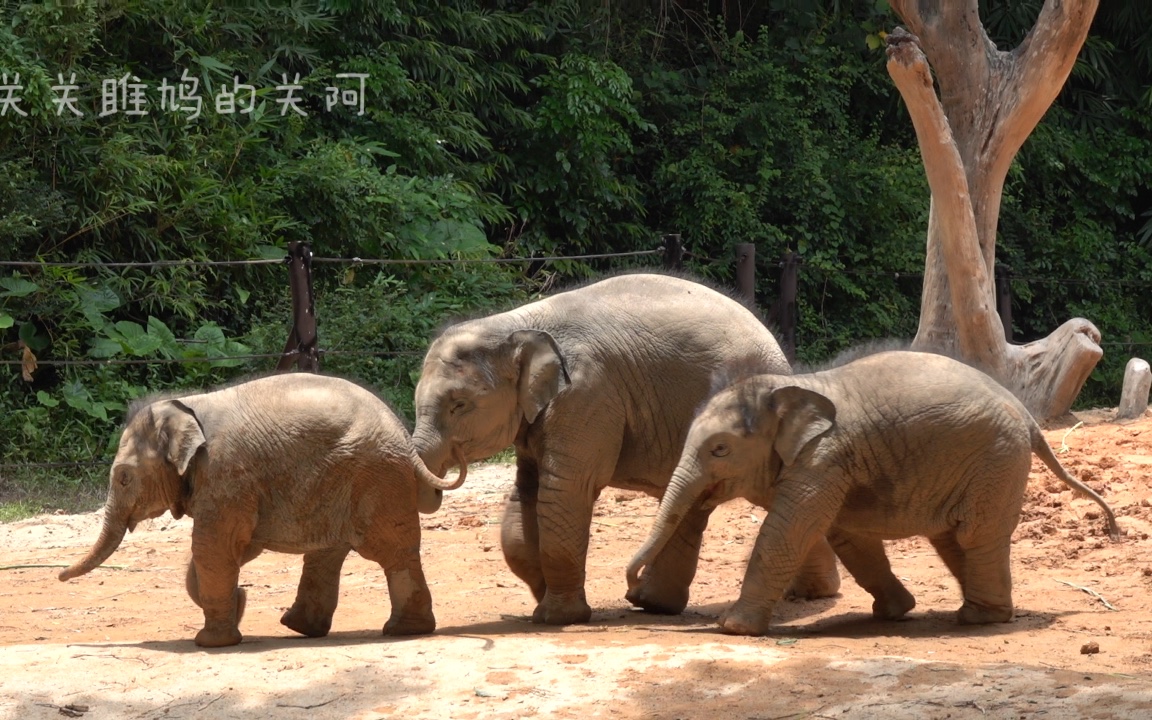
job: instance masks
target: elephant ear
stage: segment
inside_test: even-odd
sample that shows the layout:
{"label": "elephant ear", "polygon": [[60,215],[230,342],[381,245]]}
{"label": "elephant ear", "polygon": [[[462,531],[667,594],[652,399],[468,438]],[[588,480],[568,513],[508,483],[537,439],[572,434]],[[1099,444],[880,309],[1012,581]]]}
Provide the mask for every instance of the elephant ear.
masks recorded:
{"label": "elephant ear", "polygon": [[835,405],[826,397],[818,393],[795,386],[787,386],[775,390],[767,394],[763,401],[765,415],[776,417],[776,434],[772,445],[786,466],[790,466],[807,446],[833,429],[835,425],[836,411]]}
{"label": "elephant ear", "polygon": [[549,333],[538,330],[521,330],[511,334],[506,341],[513,349],[519,366],[518,389],[519,404],[528,422],[533,423],[538,415],[561,390],[561,381],[569,384],[570,380],[564,358],[556,341]]}
{"label": "elephant ear", "polygon": [[180,476],[185,475],[191,462],[198,450],[207,443],[200,423],[192,409],[178,400],[157,402],[153,410],[160,450],[165,453],[166,458],[176,469]]}

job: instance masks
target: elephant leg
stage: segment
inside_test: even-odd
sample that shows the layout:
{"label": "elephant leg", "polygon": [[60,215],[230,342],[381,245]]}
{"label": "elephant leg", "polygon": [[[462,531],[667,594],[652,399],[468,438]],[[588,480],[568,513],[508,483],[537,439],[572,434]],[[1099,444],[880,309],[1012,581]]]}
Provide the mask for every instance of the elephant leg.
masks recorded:
{"label": "elephant leg", "polygon": [[[185,585],[187,594],[198,607],[202,607],[199,595],[199,582],[195,564],[190,554],[186,569]],[[236,592],[236,615],[237,625],[242,620],[246,607],[246,592],[244,588],[238,586]],[[242,566],[253,560],[261,554],[263,549],[260,545],[250,544],[241,557],[240,565]]]}
{"label": "elephant leg", "polygon": [[195,603],[203,609],[205,624],[195,637],[196,644],[203,647],[219,647],[238,644],[242,639],[238,624],[246,606],[246,593],[238,585],[239,570],[242,564],[258,556],[263,549],[249,543],[251,528],[199,526],[194,525],[192,543],[192,560],[186,573],[186,588]]}
{"label": "elephant leg", "polygon": [[775,605],[783,596],[786,588],[800,569],[804,561],[829,530],[835,515],[842,503],[845,483],[837,483],[828,478],[818,486],[799,477],[781,487],[761,527],[750,557],[739,597],[719,622],[722,631],[729,634],[762,635],[768,632]]}
{"label": "elephant leg", "polygon": [[915,599],[892,572],[890,564],[885,552],[882,540],[864,537],[833,528],[828,537],[832,547],[848,571],[860,586],[874,597],[873,610],[874,617],[881,620],[898,620],[915,607]]}
{"label": "elephant leg", "polygon": [[544,598],[546,587],[540,556],[537,510],[537,501],[539,481],[536,460],[526,457],[517,457],[517,477],[514,488],[506,502],[501,528],[501,545],[507,565],[517,577],[526,582],[538,603]]}
{"label": "elephant leg", "polygon": [[390,537],[371,537],[362,545],[355,548],[364,558],[380,564],[386,575],[391,605],[391,613],[383,628],[383,635],[412,635],[432,633],[437,624],[432,610],[431,596],[422,568],[420,557],[420,528],[415,519],[401,523],[384,519],[377,525],[392,528]]}
{"label": "elephant leg", "polygon": [[626,600],[648,612],[663,614],[680,614],[688,604],[690,586],[696,572],[703,534],[707,526],[711,512],[697,504],[683,519],[664,548],[646,569],[639,585],[626,593]]}
{"label": "elephant leg", "polygon": [[1010,562],[1010,549],[1011,535],[987,533],[985,527],[984,532],[956,533],[956,545],[962,554],[962,575],[960,580],[964,601],[958,613],[958,621],[962,624],[980,624],[1011,621],[1014,616]]}
{"label": "elephant leg", "polygon": [[533,622],[555,625],[563,625],[588,622],[591,617],[591,609],[587,601],[584,587],[594,496],[584,489],[591,486],[585,482],[572,482],[546,477],[542,474],[538,500],[538,521],[540,556],[546,589],[533,614]]}
{"label": "elephant leg", "polygon": [[294,604],[282,616],[280,622],[287,627],[307,637],[322,637],[327,635],[331,627],[332,618],[338,603],[340,574],[351,546],[343,546],[306,553],[303,557],[303,567]]}
{"label": "elephant leg", "polygon": [[841,580],[837,565],[837,555],[826,538],[820,538],[813,546],[785,593],[785,597],[809,600],[836,596],[840,588]]}

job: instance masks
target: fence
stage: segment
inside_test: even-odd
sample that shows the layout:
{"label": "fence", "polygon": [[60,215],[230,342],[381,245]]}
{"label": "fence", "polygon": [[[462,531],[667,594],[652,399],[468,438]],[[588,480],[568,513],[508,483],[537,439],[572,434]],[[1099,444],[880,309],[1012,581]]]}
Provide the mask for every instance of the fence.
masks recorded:
{"label": "fence", "polygon": [[[299,371],[316,372],[325,355],[360,355],[383,356],[422,355],[423,349],[387,351],[327,350],[319,348],[312,278],[312,267],[317,264],[336,264],[381,266],[394,265],[513,263],[536,263],[659,256],[664,269],[679,270],[686,254],[680,234],[667,234],[657,248],[641,251],[562,256],[425,260],[316,257],[306,243],[290,243],[286,258],[212,261],[74,262],[0,261],[0,267],[27,268],[54,267],[83,268],[134,268],[155,267],[287,265],[291,297],[291,326],[283,351],[276,353],[259,353],[203,357],[118,359],[29,359],[27,351],[24,358],[17,360],[0,359],[0,365],[19,366],[26,371],[42,366],[129,365],[275,359],[278,373],[295,367]],[[800,270],[805,266],[799,254],[788,251],[778,261],[777,295],[765,313],[789,362],[795,362]],[[995,280],[998,309],[1008,342],[1012,342],[1012,280],[1077,284],[1085,280],[1026,277],[1014,277],[1006,266],[997,265]],[[750,242],[736,245],[734,260],[737,295],[751,306],[756,306],[756,246]],[[820,272],[869,275],[891,275],[897,278],[923,278],[922,274],[868,270],[818,268]],[[105,461],[78,462],[0,463],[0,469],[15,467],[63,467],[86,464],[98,464]],[[1104,345],[1145,346],[1151,343],[1105,341]]]}

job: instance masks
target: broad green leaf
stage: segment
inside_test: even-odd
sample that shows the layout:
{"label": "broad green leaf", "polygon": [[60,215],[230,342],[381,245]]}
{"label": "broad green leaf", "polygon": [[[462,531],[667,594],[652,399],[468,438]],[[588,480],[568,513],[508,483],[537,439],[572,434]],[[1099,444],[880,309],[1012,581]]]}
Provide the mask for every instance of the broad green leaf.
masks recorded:
{"label": "broad green leaf", "polygon": [[182,349],[175,336],[163,321],[153,316],[149,316],[148,323],[148,335],[153,338],[159,343],[158,348],[165,357],[172,358],[178,357],[181,353]]}
{"label": "broad green leaf", "polygon": [[42,405],[51,408],[57,407],[59,405],[59,401],[53,398],[45,391],[41,390],[36,393],[37,399]]}
{"label": "broad green leaf", "polygon": [[38,290],[39,285],[19,277],[6,277],[0,279],[0,287],[4,288],[4,292],[0,292],[0,297],[24,297]]}
{"label": "broad green leaf", "polygon": [[25,322],[20,326],[19,333],[19,337],[29,348],[35,352],[40,352],[47,348],[50,342],[49,338],[45,335],[40,333],[36,325],[31,322]]}
{"label": "broad green leaf", "polygon": [[3,311],[0,311],[0,329],[6,329],[12,327],[14,324],[14,318]]}
{"label": "broad green leaf", "polygon": [[90,327],[95,331],[103,329],[107,321],[103,314],[120,306],[121,301],[114,291],[106,286],[95,288],[84,285],[77,285],[74,290],[76,298],[81,310],[88,322]]}
{"label": "broad green leaf", "polygon": [[246,304],[250,296],[250,291],[237,287],[236,291],[239,301],[242,305]]}
{"label": "broad green leaf", "polygon": [[287,251],[283,248],[265,245],[260,245],[255,248],[256,254],[260,259],[284,259],[287,255]]}
{"label": "broad green leaf", "polygon": [[91,346],[88,352],[89,357],[100,359],[113,357],[120,354],[124,351],[122,344],[119,341],[107,338],[98,337],[91,340]]}
{"label": "broad green leaf", "polygon": [[107,329],[109,335],[121,342],[126,352],[136,356],[145,356],[154,352],[162,346],[163,342],[161,338],[149,334],[140,324],[129,321],[119,321]]}

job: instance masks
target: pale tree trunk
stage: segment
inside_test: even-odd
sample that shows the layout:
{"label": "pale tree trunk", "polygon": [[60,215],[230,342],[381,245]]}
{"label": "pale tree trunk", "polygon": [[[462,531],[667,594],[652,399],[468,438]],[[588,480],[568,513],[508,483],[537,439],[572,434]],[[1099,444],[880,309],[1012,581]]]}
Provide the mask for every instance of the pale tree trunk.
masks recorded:
{"label": "pale tree trunk", "polygon": [[[988,37],[978,16],[978,0],[889,0],[912,33],[897,28],[888,38],[888,71],[905,102],[916,132],[931,193],[924,282],[920,321],[912,348],[950,353],[985,370],[1014,392],[1037,418],[1050,418],[1065,414],[1102,354],[1099,331],[1089,320],[1073,318],[1044,339],[1022,346],[1008,345],[996,310],[994,276],[997,225],[1004,182],[1014,157],[1060,91],[1085,40],[1099,0],[1047,0],[1032,30],[1018,47],[1009,52],[999,51]],[[933,69],[939,86],[939,96],[933,87]]]}

